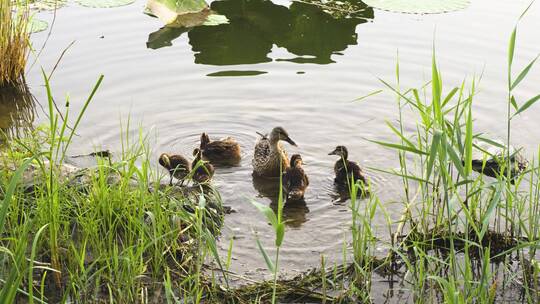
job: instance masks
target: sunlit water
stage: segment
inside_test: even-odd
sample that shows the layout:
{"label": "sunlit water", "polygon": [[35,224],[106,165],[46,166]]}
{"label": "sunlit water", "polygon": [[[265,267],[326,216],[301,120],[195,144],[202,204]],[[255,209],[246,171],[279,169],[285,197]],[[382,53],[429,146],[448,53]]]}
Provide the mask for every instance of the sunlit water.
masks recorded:
{"label": "sunlit water", "polygon": [[[234,237],[232,271],[259,279],[265,264],[256,246],[254,231],[272,253],[274,232],[250,201],[272,204],[265,187],[253,183],[251,172],[252,149],[258,136],[255,131],[266,133],[278,125],[285,127],[298,145],[298,149],[284,144],[288,151],[302,154],[311,183],[307,193],[305,206],[288,206],[284,212],[289,222],[281,255],[281,267],[290,275],[319,265],[322,254],[330,263],[341,260],[344,244],[348,239],[351,214],[347,204],[336,204],[332,180],[332,168],[335,158],[327,155],[337,144],[347,145],[352,159],[367,167],[393,168],[397,166],[396,154],[366,140],[395,140],[384,121],[394,122],[397,116],[395,99],[389,94],[378,94],[356,104],[350,101],[383,87],[377,77],[393,82],[398,49],[402,86],[421,86],[430,75],[432,45],[435,43],[445,85],[458,86],[466,76],[483,75],[474,109],[476,131],[488,132],[494,137],[503,138],[506,132],[505,113],[507,42],[514,23],[529,1],[499,1],[475,0],[467,10],[435,15],[407,15],[367,9],[355,19],[334,19],[315,7],[300,3],[227,0],[213,2],[211,8],[232,20],[228,25],[196,28],[186,33],[178,30],[161,29],[160,21],[142,14],[144,2],[113,9],[89,9],[72,4],[57,11],[54,29],[38,61],[29,72],[28,78],[32,91],[43,104],[45,98],[40,66],[50,72],[65,48],[75,40],[61,60],[51,80],[54,94],[60,107],[68,94],[73,114],[79,109],[100,74],[106,76],[80,127],[73,154],[89,153],[96,147],[120,151],[120,125],[131,119],[130,132],[135,136],[140,128],[153,135],[151,142],[156,158],[162,152],[177,152],[189,155],[204,130],[213,138],[233,136],[242,144],[243,158],[240,167],[218,169],[214,181],[226,204],[237,212],[226,216],[220,247],[225,256],[230,238]],[[521,68],[540,51],[540,8],[537,4],[523,20],[518,35],[516,66]],[[395,178],[367,169],[374,191],[394,219],[400,215],[401,183]],[[528,155],[534,154],[540,137],[536,116],[540,114],[538,105],[514,121],[513,143],[525,147]],[[521,85],[517,94],[521,101],[540,91],[540,72],[537,68]],[[376,235],[387,240],[386,221],[379,214],[375,220]],[[32,36],[35,47],[40,48],[47,39],[47,31]],[[414,131],[414,121],[406,116],[405,125],[407,131]],[[51,22],[54,14],[44,11],[38,16]],[[46,117],[38,107],[40,121]]]}

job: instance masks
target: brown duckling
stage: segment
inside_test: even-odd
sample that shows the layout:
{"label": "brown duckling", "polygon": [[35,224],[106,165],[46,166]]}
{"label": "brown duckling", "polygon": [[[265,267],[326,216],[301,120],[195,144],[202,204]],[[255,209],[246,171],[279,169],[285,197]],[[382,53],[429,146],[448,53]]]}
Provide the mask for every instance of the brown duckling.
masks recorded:
{"label": "brown duckling", "polygon": [[270,134],[270,136],[262,135],[258,142],[256,144],[254,151],[254,157],[252,162],[253,168],[253,172],[255,176],[268,178],[279,177],[289,166],[289,160],[283,147],[279,142],[283,140],[296,147],[296,143],[291,139],[286,131],[281,127],[275,127]]}
{"label": "brown duckling", "polygon": [[211,141],[207,133],[202,133],[200,143],[200,150],[202,151],[202,155],[203,159],[208,161],[214,164],[229,165],[231,166],[236,165],[241,161],[241,151],[240,146],[237,141],[230,137],[220,140]]}
{"label": "brown duckling", "polygon": [[173,186],[172,183],[173,177],[181,181],[181,184],[183,184],[185,178],[191,170],[190,162],[186,158],[181,155],[171,155],[166,153],[162,153],[159,158],[159,164],[169,171],[170,177],[170,181],[169,185]]}
{"label": "brown duckling", "polygon": [[337,146],[334,151],[330,152],[329,155],[335,155],[340,156],[340,159],[336,161],[334,168],[335,176],[334,182],[338,185],[350,185],[350,178],[353,177],[355,182],[360,180],[364,184],[366,183],[366,179],[363,174],[362,170],[358,164],[352,161],[348,161],[348,149],[344,146]]}
{"label": "brown duckling", "polygon": [[286,171],[283,176],[283,189],[288,201],[299,201],[303,199],[306,190],[309,184],[309,180],[302,167],[303,162],[301,157],[298,153],[291,156],[290,167],[286,169]]}
{"label": "brown duckling", "polygon": [[209,163],[205,161],[199,166],[197,168],[197,165],[201,159],[201,151],[198,147],[193,150],[193,156],[195,157],[193,161],[193,169],[195,170],[193,174],[193,180],[197,182],[198,183],[202,183],[207,182],[211,180],[214,174],[214,167]]}

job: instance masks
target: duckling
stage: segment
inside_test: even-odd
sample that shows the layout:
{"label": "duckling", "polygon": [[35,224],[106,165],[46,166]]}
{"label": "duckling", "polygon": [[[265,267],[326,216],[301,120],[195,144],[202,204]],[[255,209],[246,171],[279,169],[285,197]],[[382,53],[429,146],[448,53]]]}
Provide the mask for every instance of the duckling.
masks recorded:
{"label": "duckling", "polygon": [[334,182],[338,185],[350,185],[350,178],[353,177],[355,182],[359,180],[363,183],[366,184],[366,179],[363,174],[362,170],[357,163],[348,160],[348,149],[344,146],[337,146],[334,151],[330,152],[329,155],[336,155],[341,157],[341,159],[337,160],[334,166],[335,177]]}
{"label": "duckling", "polygon": [[291,200],[294,201],[299,201],[303,199],[306,190],[309,184],[309,180],[302,167],[303,161],[299,154],[295,154],[291,156],[290,164],[291,166],[287,168],[282,180],[284,192],[287,197],[287,201]]}
{"label": "duckling", "polygon": [[269,137],[263,134],[256,144],[254,151],[254,157],[252,163],[255,176],[272,178],[270,177],[279,177],[289,166],[289,161],[286,153],[279,141],[283,140],[294,146],[297,146],[295,142],[291,139],[286,131],[281,127],[275,127],[271,132]]}
{"label": "duckling", "polygon": [[191,170],[190,162],[186,158],[181,155],[171,155],[166,153],[162,153],[159,158],[159,164],[169,171],[170,176],[170,180],[169,185],[173,186],[172,185],[173,176],[181,181],[181,186],[183,183],[185,178]]}
{"label": "duckling", "polygon": [[202,155],[203,159],[215,164],[228,165],[235,165],[239,163],[241,159],[241,152],[240,145],[232,137],[228,137],[222,140],[210,141],[209,137],[207,133],[202,133],[200,143],[200,150],[202,151]]}
{"label": "duckling", "polygon": [[[196,168],[194,173],[193,176],[193,180],[197,182],[198,183],[202,183],[207,182],[211,180],[214,174],[214,167],[210,163],[203,161],[203,164]],[[195,157],[193,161],[193,165],[195,168],[201,159],[201,151],[198,147],[193,150],[193,156]]]}

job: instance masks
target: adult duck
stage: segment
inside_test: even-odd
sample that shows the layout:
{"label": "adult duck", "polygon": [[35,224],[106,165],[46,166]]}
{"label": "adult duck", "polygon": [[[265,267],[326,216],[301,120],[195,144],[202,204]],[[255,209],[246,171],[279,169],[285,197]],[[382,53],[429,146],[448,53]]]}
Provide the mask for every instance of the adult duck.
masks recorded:
{"label": "adult duck", "polygon": [[268,177],[266,178],[279,177],[289,166],[289,161],[287,155],[280,142],[283,140],[296,147],[296,143],[291,139],[286,131],[281,127],[276,127],[271,131],[270,136],[262,135],[256,144],[254,151],[254,157],[252,162],[254,175],[260,177]]}
{"label": "adult duck", "polygon": [[207,133],[202,133],[200,141],[200,148],[202,155],[203,159],[208,161],[214,164],[225,165],[231,166],[236,165],[241,161],[241,151],[240,146],[237,141],[230,137],[225,138],[220,140],[211,141]]}
{"label": "adult duck", "polygon": [[173,186],[172,183],[173,177],[181,181],[181,184],[183,184],[184,180],[191,170],[191,166],[189,161],[183,156],[178,154],[174,155],[164,153],[159,156],[159,164],[165,168],[169,172],[170,176],[170,180],[169,185]]}
{"label": "adult duck", "polygon": [[291,167],[287,168],[282,180],[284,193],[286,194],[287,201],[299,201],[304,199],[304,195],[307,188],[309,184],[309,180],[302,167],[303,163],[301,156],[298,154],[291,155],[290,166]]}
{"label": "adult duck", "polygon": [[337,185],[341,186],[350,184],[351,177],[354,178],[354,181],[360,181],[365,184],[366,183],[366,179],[359,165],[355,162],[348,160],[348,149],[344,146],[338,146],[328,155],[335,155],[340,156],[340,159],[335,162],[334,169],[335,177],[334,181]]}

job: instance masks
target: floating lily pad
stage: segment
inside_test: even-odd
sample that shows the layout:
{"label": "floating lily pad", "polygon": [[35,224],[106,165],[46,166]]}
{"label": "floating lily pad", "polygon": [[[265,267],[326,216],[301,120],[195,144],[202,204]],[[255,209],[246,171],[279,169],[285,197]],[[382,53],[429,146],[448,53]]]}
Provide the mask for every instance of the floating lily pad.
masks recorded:
{"label": "floating lily pad", "polygon": [[67,0],[38,0],[29,2],[30,9],[39,10],[52,10],[60,8],[64,6],[67,2]]}
{"label": "floating lily pad", "polygon": [[442,13],[464,9],[470,4],[470,0],[364,0],[363,2],[372,7],[383,10],[405,13],[422,14],[427,14]]}
{"label": "floating lily pad", "polygon": [[32,18],[28,21],[27,28],[27,29],[29,33],[35,33],[43,31],[47,29],[48,27],[48,23],[45,21],[39,19],[33,18]]}
{"label": "floating lily pad", "polygon": [[131,4],[135,2],[135,0],[76,0],[75,2],[82,6],[96,8],[110,8],[123,6]]}
{"label": "floating lily pad", "polygon": [[201,25],[211,13],[210,9],[204,0],[148,0],[145,9],[145,13],[151,15],[156,16],[166,24],[181,27],[190,27],[189,24],[194,24]]}

